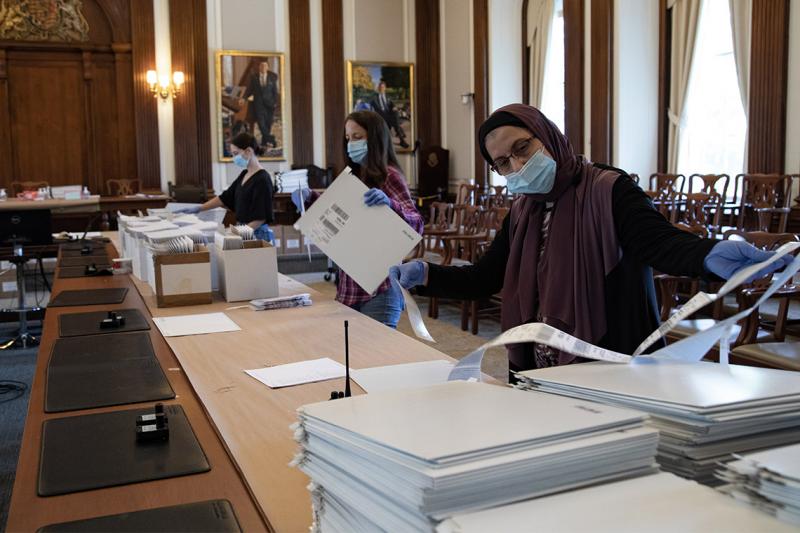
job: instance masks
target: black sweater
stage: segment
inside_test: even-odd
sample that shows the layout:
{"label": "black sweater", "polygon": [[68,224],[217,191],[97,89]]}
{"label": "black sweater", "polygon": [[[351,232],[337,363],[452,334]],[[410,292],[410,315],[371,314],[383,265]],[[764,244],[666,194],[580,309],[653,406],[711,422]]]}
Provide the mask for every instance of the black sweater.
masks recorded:
{"label": "black sweater", "polygon": [[[601,347],[629,354],[659,325],[659,321],[652,269],[668,274],[698,277],[706,277],[703,265],[706,256],[717,241],[704,239],[676,228],[654,209],[651,200],[628,176],[623,174],[615,182],[612,192],[612,206],[614,223],[623,254],[621,261],[605,278],[605,301],[607,332],[599,343]],[[500,231],[485,255],[474,265],[458,267],[429,264],[428,285],[417,289],[421,294],[459,299],[474,300],[488,297],[499,292],[502,288],[509,251],[509,217],[507,216]],[[662,346],[657,343],[651,350]]]}

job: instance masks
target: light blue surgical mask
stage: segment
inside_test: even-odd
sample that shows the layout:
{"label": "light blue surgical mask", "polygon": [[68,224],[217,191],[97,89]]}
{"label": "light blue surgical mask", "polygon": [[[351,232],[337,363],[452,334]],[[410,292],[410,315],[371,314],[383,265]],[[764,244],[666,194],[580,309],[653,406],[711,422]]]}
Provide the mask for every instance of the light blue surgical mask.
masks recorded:
{"label": "light blue surgical mask", "polygon": [[505,176],[507,182],[508,192],[515,194],[545,194],[551,191],[553,187],[556,173],[556,164],[555,160],[547,156],[540,150],[533,155],[522,167],[520,170],[509,174]]}
{"label": "light blue surgical mask", "polygon": [[237,166],[241,168],[247,168],[249,162],[250,161],[241,154],[238,154],[233,157],[233,163]]}
{"label": "light blue surgical mask", "polygon": [[348,142],[347,148],[347,152],[350,159],[357,164],[361,164],[366,158],[368,150],[367,141],[362,139],[363,140],[356,140]]}

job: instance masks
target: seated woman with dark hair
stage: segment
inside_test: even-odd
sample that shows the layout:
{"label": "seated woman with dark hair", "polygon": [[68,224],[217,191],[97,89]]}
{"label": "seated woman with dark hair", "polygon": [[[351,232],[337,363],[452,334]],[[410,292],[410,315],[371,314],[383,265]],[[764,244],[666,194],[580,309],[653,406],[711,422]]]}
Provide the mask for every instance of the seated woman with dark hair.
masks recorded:
{"label": "seated woman with dark hair", "polygon": [[183,209],[179,212],[194,213],[219,207],[223,207],[235,213],[237,223],[248,225],[254,229],[255,237],[272,243],[275,237],[267,224],[273,222],[273,185],[270,175],[261,165],[257,157],[264,152],[253,136],[247,133],[241,133],[232,140],[230,147],[234,164],[243,169],[234,182],[221,194],[199,206]]}

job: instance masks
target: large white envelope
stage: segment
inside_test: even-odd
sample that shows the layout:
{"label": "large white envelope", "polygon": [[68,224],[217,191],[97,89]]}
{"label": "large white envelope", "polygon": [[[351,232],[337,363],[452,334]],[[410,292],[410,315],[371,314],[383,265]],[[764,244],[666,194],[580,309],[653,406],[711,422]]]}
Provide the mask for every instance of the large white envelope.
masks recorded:
{"label": "large white envelope", "polygon": [[387,205],[367,207],[362,196],[368,189],[366,185],[353,175],[348,166],[296,223],[295,227],[307,237],[311,236],[315,244],[362,288],[369,293],[373,293],[387,277],[389,267],[398,264],[421,241],[421,236]]}

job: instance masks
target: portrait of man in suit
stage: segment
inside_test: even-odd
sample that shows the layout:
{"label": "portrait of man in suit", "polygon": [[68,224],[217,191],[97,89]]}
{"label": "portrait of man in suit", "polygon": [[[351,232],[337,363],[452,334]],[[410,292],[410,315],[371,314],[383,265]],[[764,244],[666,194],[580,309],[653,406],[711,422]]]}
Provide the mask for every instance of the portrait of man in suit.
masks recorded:
{"label": "portrait of man in suit", "polygon": [[276,108],[280,98],[277,73],[271,72],[268,61],[262,61],[259,65],[257,73],[252,74],[243,97],[251,103],[248,109],[248,121],[251,125],[251,130],[256,130],[253,126],[257,123],[260,133],[261,143],[266,149],[267,145],[276,146],[276,140],[272,132],[272,127]]}
{"label": "portrait of man in suit", "polygon": [[408,148],[409,144],[406,141],[406,134],[400,126],[394,102],[389,97],[386,92],[387,86],[385,80],[381,79],[376,88],[376,93],[373,99],[370,103],[372,109],[382,116],[390,128],[399,139],[399,145],[403,148]]}

